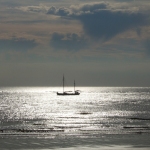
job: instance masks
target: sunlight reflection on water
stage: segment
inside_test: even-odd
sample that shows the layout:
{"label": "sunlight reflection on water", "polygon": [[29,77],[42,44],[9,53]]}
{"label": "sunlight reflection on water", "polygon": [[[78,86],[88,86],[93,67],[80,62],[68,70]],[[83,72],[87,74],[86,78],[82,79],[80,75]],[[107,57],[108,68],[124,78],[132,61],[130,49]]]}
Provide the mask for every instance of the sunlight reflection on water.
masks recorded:
{"label": "sunlight reflection on water", "polygon": [[[134,134],[150,134],[150,125],[149,120],[150,112],[149,108],[150,94],[150,88],[129,88],[97,87],[78,87],[81,91],[81,95],[77,96],[57,96],[56,93],[58,91],[62,91],[62,87],[17,87],[15,88],[0,88],[0,115],[1,119],[0,124],[0,136],[18,136],[22,137],[27,136],[31,136],[35,138],[40,137],[51,138],[55,138],[59,137],[64,138],[68,137],[75,138],[74,137],[83,139],[92,138],[99,138],[103,135],[110,135],[110,136]],[[72,90],[72,88],[68,86],[68,91]]]}

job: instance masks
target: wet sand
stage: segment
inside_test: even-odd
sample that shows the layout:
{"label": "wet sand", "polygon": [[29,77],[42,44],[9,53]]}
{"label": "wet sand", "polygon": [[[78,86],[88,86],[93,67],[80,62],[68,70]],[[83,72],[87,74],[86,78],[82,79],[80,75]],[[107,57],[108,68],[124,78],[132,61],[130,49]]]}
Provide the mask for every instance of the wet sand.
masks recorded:
{"label": "wet sand", "polygon": [[85,135],[81,137],[75,136],[69,136],[63,137],[58,135],[56,135],[52,138],[47,136],[41,135],[37,135],[37,137],[36,138],[31,136],[20,136],[22,137],[16,136],[1,136],[0,139],[0,149],[3,150],[17,150],[15,149],[24,150],[31,150],[35,149],[42,150],[54,149],[63,150],[65,149],[70,150],[83,149],[96,150],[100,149],[101,150],[126,150],[124,149],[131,150],[149,150],[150,148],[150,143],[149,138],[150,140],[150,135],[148,134],[136,134],[116,135],[100,135],[96,137],[89,138]]}

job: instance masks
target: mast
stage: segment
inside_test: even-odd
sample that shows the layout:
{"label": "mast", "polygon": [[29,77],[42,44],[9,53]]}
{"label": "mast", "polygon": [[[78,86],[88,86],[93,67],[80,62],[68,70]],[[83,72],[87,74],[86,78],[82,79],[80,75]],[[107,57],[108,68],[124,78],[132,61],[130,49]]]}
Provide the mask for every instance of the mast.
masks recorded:
{"label": "mast", "polygon": [[75,91],[75,79],[74,81],[74,93]]}
{"label": "mast", "polygon": [[64,82],[65,78],[64,80],[64,74],[63,77],[63,94],[64,92]]}

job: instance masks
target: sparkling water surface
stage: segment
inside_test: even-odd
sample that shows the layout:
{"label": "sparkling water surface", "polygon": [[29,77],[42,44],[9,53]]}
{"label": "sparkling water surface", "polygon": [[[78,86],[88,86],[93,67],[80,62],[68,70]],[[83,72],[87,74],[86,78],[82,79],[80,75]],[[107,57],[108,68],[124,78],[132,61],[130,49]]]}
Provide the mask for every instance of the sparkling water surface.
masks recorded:
{"label": "sparkling water surface", "polygon": [[[136,148],[149,149],[150,145],[149,138],[150,140],[150,88],[142,87],[135,87],[131,88],[127,87],[78,87],[77,89],[81,90],[81,94],[76,96],[56,96],[57,91],[62,91],[62,87],[9,87],[5,88],[0,87],[0,138],[0,149],[52,149],[50,148],[61,149],[63,148],[68,149],[89,149],[124,149],[132,149]],[[67,91],[73,90],[72,87],[68,87]]]}

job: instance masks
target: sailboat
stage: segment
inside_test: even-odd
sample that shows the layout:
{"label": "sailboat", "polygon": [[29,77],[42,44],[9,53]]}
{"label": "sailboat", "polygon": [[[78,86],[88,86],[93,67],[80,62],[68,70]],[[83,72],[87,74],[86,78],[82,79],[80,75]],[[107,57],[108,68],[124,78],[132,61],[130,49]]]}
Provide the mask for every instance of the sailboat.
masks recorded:
{"label": "sailboat", "polygon": [[64,91],[65,84],[64,86],[65,79],[63,75],[63,92],[62,93],[58,92],[57,91],[57,95],[63,95],[61,96],[70,95],[80,95],[80,92],[77,90],[75,90],[75,79],[74,82],[74,92],[72,92]]}

